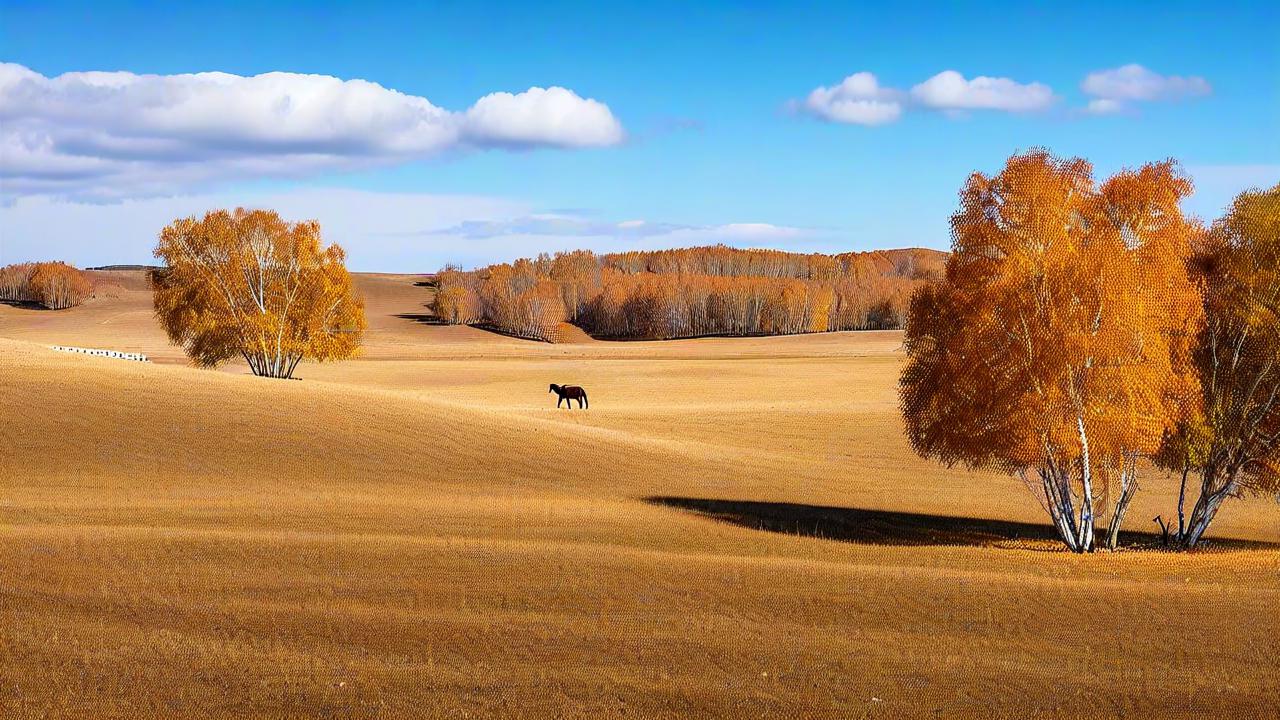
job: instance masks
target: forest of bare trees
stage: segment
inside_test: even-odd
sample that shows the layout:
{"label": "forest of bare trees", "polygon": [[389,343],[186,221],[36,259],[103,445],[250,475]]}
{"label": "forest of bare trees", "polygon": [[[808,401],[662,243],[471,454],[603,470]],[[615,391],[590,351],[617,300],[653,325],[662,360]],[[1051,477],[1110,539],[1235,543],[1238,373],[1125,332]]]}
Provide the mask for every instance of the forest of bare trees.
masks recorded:
{"label": "forest of bare trees", "polygon": [[664,339],[719,335],[766,335],[901,327],[911,295],[917,287],[941,273],[944,254],[926,250],[883,251],[829,255],[712,246],[682,249],[597,255],[589,251],[564,252],[468,271],[449,266],[437,274],[437,294],[433,309],[443,321],[454,324],[481,324],[518,337],[555,341],[560,323],[572,322],[596,337],[622,339]]}

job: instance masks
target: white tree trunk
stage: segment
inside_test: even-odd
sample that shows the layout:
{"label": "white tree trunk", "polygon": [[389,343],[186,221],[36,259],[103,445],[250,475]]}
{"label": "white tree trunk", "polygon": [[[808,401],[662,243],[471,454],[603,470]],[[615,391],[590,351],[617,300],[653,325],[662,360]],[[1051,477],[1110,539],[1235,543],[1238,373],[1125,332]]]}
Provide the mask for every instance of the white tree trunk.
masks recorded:
{"label": "white tree trunk", "polygon": [[1199,543],[1215,516],[1223,501],[1234,492],[1236,485],[1233,471],[1220,489],[1212,490],[1217,480],[1217,468],[1209,467],[1204,470],[1201,493],[1192,512],[1186,535],[1183,540],[1184,547],[1193,548]]}
{"label": "white tree trunk", "polygon": [[1114,507],[1109,524],[1106,542],[1106,548],[1114,550],[1118,545],[1118,538],[1125,514],[1131,501],[1137,490],[1136,454],[1126,454],[1120,476],[1120,495]]}
{"label": "white tree trunk", "polygon": [[1079,528],[1079,547],[1078,552],[1091,552],[1093,548],[1094,532],[1094,516],[1092,482],[1092,470],[1088,438],[1082,416],[1077,415],[1078,429],[1081,442],[1081,451],[1082,493]]}
{"label": "white tree trunk", "polygon": [[[1045,504],[1060,538],[1071,551],[1081,553],[1092,551],[1093,533],[1091,522],[1087,525],[1077,524],[1071,484],[1071,471],[1065,468],[1061,468],[1052,463],[1048,463],[1038,469],[1044,493]],[[1092,516],[1082,509],[1082,517]]]}

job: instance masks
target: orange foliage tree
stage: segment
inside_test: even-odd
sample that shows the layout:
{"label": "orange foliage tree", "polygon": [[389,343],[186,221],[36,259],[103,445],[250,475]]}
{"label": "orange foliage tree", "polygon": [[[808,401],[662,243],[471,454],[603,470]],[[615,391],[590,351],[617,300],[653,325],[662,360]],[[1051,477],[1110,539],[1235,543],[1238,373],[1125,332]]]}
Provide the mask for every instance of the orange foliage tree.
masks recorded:
{"label": "orange foliage tree", "polygon": [[434,312],[444,322],[450,324],[471,324],[481,321],[478,290],[476,286],[477,277],[472,273],[466,273],[456,266],[447,266],[436,275],[435,284],[437,289],[433,306]]}
{"label": "orange foliage tree", "polygon": [[[597,255],[584,250],[491,266],[470,274],[447,268],[437,275],[436,315],[446,322],[490,325],[510,334],[552,341],[559,322],[575,322],[597,337],[658,339],[715,335],[779,334],[901,327],[911,291],[940,272],[940,253],[918,250],[823,255],[713,247]],[[558,292],[559,304],[549,300]]]}
{"label": "orange foliage tree", "polygon": [[[1204,235],[1193,266],[1204,287],[1205,324],[1194,351],[1194,362],[1203,390],[1203,402],[1167,438],[1165,448],[1156,460],[1166,467],[1183,473],[1177,537],[1186,548],[1198,545],[1226,497],[1251,492],[1274,492],[1280,489],[1280,184],[1268,190],[1242,193],[1224,217]],[[1184,510],[1187,473],[1194,468],[1200,476],[1198,497],[1188,520]]]}
{"label": "orange foliage tree", "polygon": [[34,300],[53,310],[69,308],[81,304],[92,292],[92,283],[86,275],[78,269],[61,262],[37,263],[29,281]]}
{"label": "orange foliage tree", "polygon": [[233,212],[222,210],[207,212],[203,218],[180,218],[161,231],[155,254],[166,266],[152,274],[155,310],[171,341],[181,345],[195,364],[210,368],[236,356],[242,356],[256,375],[288,379],[301,359],[321,361],[349,358],[357,352],[366,324],[362,300],[353,288],[342,249],[336,245],[322,246],[319,224],[313,221],[289,224],[272,211],[238,209]]}
{"label": "orange foliage tree", "polygon": [[35,263],[26,262],[8,265],[0,268],[0,300],[11,302],[24,302],[34,300],[31,296],[30,280],[35,268]]}
{"label": "orange foliage tree", "polygon": [[63,262],[42,262],[38,263],[21,263],[0,268],[0,300],[15,302],[34,302],[53,310],[64,309],[78,305],[88,298],[93,288],[93,283],[84,272]]}
{"label": "orange foliage tree", "polygon": [[1074,552],[1094,550],[1098,523],[1110,507],[1105,544],[1114,548],[1125,512],[1137,487],[1137,459],[1157,450],[1163,433],[1173,426],[1196,394],[1194,375],[1186,372],[1190,342],[1200,318],[1198,294],[1185,269],[1194,227],[1182,217],[1178,203],[1191,189],[1170,162],[1118,174],[1097,187],[1087,161],[1059,160],[1040,150],[1012,157],[1002,172],[992,178],[974,173],[961,192],[961,206],[952,219],[954,242],[943,281],[920,290],[912,300],[905,339],[908,361],[900,383],[901,405],[912,445],[920,455],[972,467],[1000,469],[1018,474],[1041,500],[1063,542]]}

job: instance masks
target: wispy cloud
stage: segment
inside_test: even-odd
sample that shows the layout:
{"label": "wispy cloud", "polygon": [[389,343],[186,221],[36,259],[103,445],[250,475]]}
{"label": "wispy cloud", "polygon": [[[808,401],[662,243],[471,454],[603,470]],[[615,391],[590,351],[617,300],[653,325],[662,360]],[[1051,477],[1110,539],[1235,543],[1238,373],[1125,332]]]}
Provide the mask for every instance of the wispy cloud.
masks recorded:
{"label": "wispy cloud", "polygon": [[527,202],[496,197],[377,192],[338,188],[298,188],[271,192],[225,192],[127,200],[116,203],[84,203],[39,196],[20,198],[0,209],[3,240],[0,244],[0,265],[27,260],[63,259],[83,266],[152,262],[151,252],[160,229],[177,218],[201,214],[213,208],[273,208],[288,220],[318,219],[325,239],[343,245],[353,269],[429,273],[450,262],[472,267],[547,252],[584,248],[600,251],[661,248],[719,243],[742,246],[826,250],[838,239],[826,231],[750,222],[697,225],[643,219],[603,220],[585,210],[538,212]]}
{"label": "wispy cloud", "polygon": [[1137,64],[1129,64],[1119,67],[1089,73],[1081,83],[1081,90],[1092,98],[1086,107],[1086,111],[1095,114],[1112,114],[1124,111],[1134,103],[1184,100],[1209,95],[1212,91],[1211,85],[1204,78],[1197,76],[1162,75]]}
{"label": "wispy cloud", "polygon": [[434,235],[450,235],[483,240],[505,237],[592,238],[632,239],[662,238],[677,241],[731,242],[753,240],[764,242],[797,238],[807,233],[806,229],[762,223],[729,223],[717,225],[693,225],[635,219],[620,221],[606,221],[576,215],[540,213],[500,219],[469,220],[433,232]]}
{"label": "wispy cloud", "polygon": [[1122,112],[1125,108],[1124,104],[1117,100],[1108,98],[1096,98],[1089,101],[1086,107],[1086,112],[1090,114],[1099,115],[1103,115],[1114,114]]}
{"label": "wispy cloud", "polygon": [[517,94],[500,92],[481,97],[471,108],[456,112],[437,107],[425,98],[402,93],[365,80],[276,72],[247,77],[219,72],[172,75],[141,75],[125,72],[72,72],[49,78],[18,64],[0,62],[0,172],[5,196],[41,195],[109,199],[178,192],[225,180],[270,177],[303,177],[325,172],[399,163],[466,149],[582,148],[615,145],[624,141],[624,128],[605,104],[560,87],[534,87]]}
{"label": "wispy cloud", "polygon": [[501,219],[467,220],[451,227],[439,229],[435,234],[451,234],[473,239],[486,239],[504,236],[523,235],[538,235],[562,237],[617,236],[644,237],[663,234],[689,227],[665,223],[658,223],[636,220],[617,222],[607,222],[575,215],[552,213],[544,213]]}
{"label": "wispy cloud", "polygon": [[44,196],[22,197],[0,208],[0,265],[27,260],[62,259],[82,266],[155,262],[151,255],[159,231],[176,218],[200,215],[212,209],[242,207],[275,209],[288,221],[319,220],[325,241],[340,243],[347,251],[350,267],[360,270],[430,271],[454,257],[468,257],[466,242],[459,237],[431,238],[431,234],[473,218],[511,218],[530,212],[530,206],[523,202],[488,196],[377,192],[340,188],[301,187],[283,191],[221,192],[132,199],[111,203],[78,202]]}

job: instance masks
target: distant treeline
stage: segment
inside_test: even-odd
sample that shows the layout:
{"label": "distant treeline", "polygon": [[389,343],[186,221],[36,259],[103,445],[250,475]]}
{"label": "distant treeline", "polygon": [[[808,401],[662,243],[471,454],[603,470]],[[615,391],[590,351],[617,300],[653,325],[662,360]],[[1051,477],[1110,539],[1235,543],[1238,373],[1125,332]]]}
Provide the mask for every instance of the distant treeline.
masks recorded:
{"label": "distant treeline", "polygon": [[555,342],[561,322],[573,322],[595,337],[622,339],[663,339],[721,335],[767,335],[866,329],[896,329],[902,326],[912,292],[924,281],[940,276],[945,253],[916,249],[822,255],[711,246],[684,249],[606,254],[578,251],[539,256],[466,272],[449,266],[437,274],[436,314],[447,323],[486,325],[511,335]]}
{"label": "distant treeline", "polygon": [[93,284],[86,273],[62,262],[47,262],[33,263],[27,262],[0,267],[0,301],[36,303],[50,309],[62,309],[78,305],[91,295]]}

